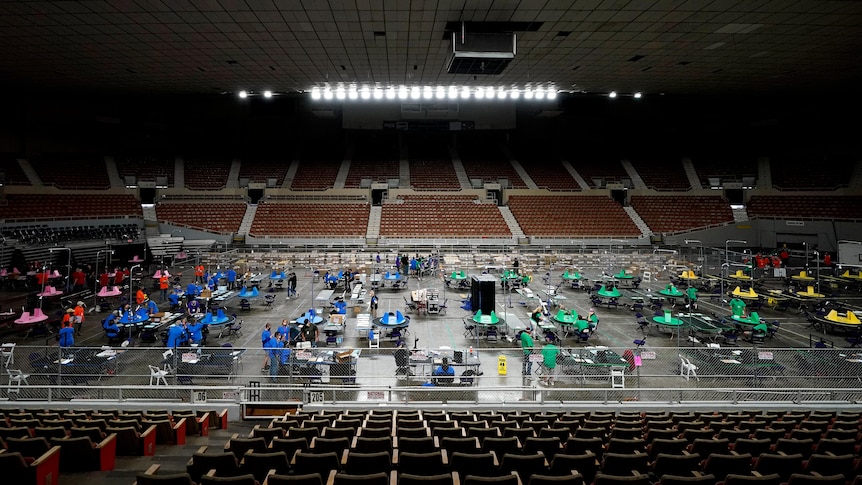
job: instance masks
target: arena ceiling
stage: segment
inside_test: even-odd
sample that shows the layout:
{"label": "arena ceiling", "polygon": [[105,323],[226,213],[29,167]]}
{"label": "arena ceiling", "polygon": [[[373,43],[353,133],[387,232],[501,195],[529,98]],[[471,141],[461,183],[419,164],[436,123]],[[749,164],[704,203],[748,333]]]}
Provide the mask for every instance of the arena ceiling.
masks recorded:
{"label": "arena ceiling", "polygon": [[[0,1],[0,84],[6,87],[91,91],[186,94],[273,90],[278,93],[294,93],[328,85],[487,86],[502,87],[551,86],[563,91],[602,93],[610,91],[678,94],[827,92],[858,86],[862,76],[862,2],[791,0],[374,0],[97,0],[89,1]],[[518,35],[518,54],[501,75],[455,75],[445,72],[452,32],[464,21],[468,31],[511,30]]]}

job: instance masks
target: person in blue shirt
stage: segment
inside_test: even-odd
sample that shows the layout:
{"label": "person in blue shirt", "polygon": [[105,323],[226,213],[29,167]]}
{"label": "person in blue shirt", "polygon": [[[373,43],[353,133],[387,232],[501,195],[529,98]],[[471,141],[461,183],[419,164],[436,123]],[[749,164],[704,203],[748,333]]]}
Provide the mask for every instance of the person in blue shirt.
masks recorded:
{"label": "person in blue shirt", "polygon": [[59,332],[58,336],[59,338],[59,346],[64,349],[70,347],[74,346],[74,330],[73,326],[68,322]]}
{"label": "person in blue shirt", "polygon": [[[266,349],[268,344],[272,339],[271,324],[267,321],[261,335],[262,348]],[[270,366],[269,352],[264,352],[264,359],[261,371],[269,370]]]}
{"label": "person in blue shirt", "polygon": [[337,300],[333,305],[333,309],[331,313],[332,314],[346,314],[347,312],[347,303],[343,300]]}
{"label": "person in blue shirt", "polygon": [[279,367],[283,345],[282,336],[280,332],[276,332],[274,337],[270,338],[264,346],[268,355],[270,363],[269,371],[272,381],[275,382]]}
{"label": "person in blue shirt", "polygon": [[200,291],[199,287],[196,284],[192,282],[187,285],[186,292],[188,298],[192,299],[197,296],[199,295]]}
{"label": "person in blue shirt", "polygon": [[435,384],[451,384],[454,379],[454,368],[450,367],[449,363],[447,358],[444,358],[441,364],[434,369],[432,373],[432,377],[436,377],[434,380]]}
{"label": "person in blue shirt", "polygon": [[187,327],[188,333],[190,337],[190,343],[199,344],[203,341],[203,330],[206,325],[204,323],[200,323],[200,321],[196,321],[195,323],[188,324]]}
{"label": "person in blue shirt", "polygon": [[178,308],[179,306],[179,295],[175,292],[173,292],[168,295],[168,300],[172,310]]}
{"label": "person in blue shirt", "polygon": [[120,329],[116,323],[116,315],[112,313],[103,321],[103,327],[106,332],[106,336],[110,339],[114,339],[118,338],[120,333]]}
{"label": "person in blue shirt", "polygon": [[168,330],[167,348],[174,348],[186,344],[188,340],[187,326],[187,322],[184,318],[181,323],[172,325]]}
{"label": "person in blue shirt", "polygon": [[159,309],[157,304],[152,300],[147,299],[146,304],[146,311],[147,315],[151,317],[157,313],[159,313]]}
{"label": "person in blue shirt", "polygon": [[234,290],[235,288],[237,275],[235,269],[231,268],[227,271],[226,276],[227,284],[229,290]]}
{"label": "person in blue shirt", "polygon": [[187,304],[187,313],[189,316],[193,316],[201,312],[200,302],[196,299],[192,297]]}

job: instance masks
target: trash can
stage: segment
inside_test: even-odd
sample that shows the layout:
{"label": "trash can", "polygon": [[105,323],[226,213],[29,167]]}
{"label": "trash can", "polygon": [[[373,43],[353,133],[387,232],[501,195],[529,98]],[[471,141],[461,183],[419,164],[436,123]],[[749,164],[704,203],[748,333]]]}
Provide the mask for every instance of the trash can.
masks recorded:
{"label": "trash can", "polygon": [[507,357],[504,355],[500,355],[498,358],[498,374],[502,376],[503,375],[507,375]]}

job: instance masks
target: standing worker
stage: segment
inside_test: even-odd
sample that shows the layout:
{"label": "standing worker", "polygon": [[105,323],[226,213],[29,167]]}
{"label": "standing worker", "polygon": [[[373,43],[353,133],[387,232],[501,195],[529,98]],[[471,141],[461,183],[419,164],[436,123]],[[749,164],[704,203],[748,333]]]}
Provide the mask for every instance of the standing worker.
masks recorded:
{"label": "standing worker", "polygon": [[532,373],[532,364],[530,357],[533,352],[534,342],[530,334],[531,329],[527,328],[526,330],[520,332],[520,342],[524,355],[524,359],[522,371],[523,375],[531,379]]}

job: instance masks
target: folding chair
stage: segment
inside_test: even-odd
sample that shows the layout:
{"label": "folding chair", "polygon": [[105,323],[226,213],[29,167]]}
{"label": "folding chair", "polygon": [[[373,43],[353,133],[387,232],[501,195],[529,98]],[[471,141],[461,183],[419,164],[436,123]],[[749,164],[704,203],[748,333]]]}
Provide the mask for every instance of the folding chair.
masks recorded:
{"label": "folding chair", "polygon": [[685,358],[679,353],[680,362],[681,360],[680,369],[680,373],[687,381],[693,375],[699,382],[699,378],[696,372],[698,368],[696,365],[692,364],[689,360]]}

